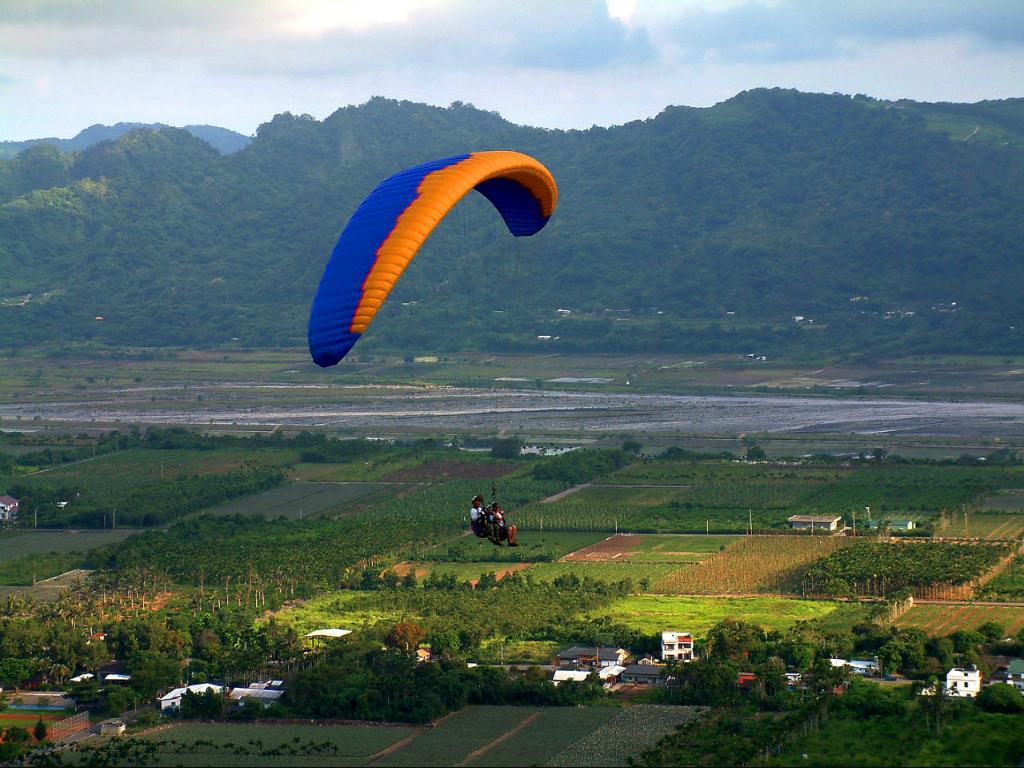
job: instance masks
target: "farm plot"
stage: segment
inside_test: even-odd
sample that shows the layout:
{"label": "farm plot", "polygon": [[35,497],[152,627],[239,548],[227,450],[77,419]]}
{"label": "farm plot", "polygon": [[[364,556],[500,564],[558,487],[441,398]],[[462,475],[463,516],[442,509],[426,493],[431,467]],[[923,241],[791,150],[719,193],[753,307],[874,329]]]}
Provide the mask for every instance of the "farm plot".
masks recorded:
{"label": "farm plot", "polygon": [[[530,707],[494,706],[474,706],[465,709],[442,720],[437,727],[425,730],[399,749],[374,761],[373,766],[448,766],[455,765],[484,749],[502,735],[541,711]],[[535,760],[526,760],[521,764],[528,765]]]}
{"label": "farm plot", "polygon": [[701,717],[705,710],[699,707],[638,705],[620,710],[618,715],[548,760],[542,765],[551,766],[628,766],[644,751],[652,747],[662,738],[672,733],[678,728]]}
{"label": "farm plot", "polygon": [[610,707],[562,707],[539,710],[537,717],[517,731],[466,762],[467,766],[486,766],[541,765],[548,759],[561,753],[622,714],[622,709]]}
{"label": "farm plot", "polygon": [[282,625],[293,629],[301,635],[318,628],[335,627],[354,629],[386,621],[415,620],[420,617],[380,607],[373,593],[347,591],[326,594],[280,611],[276,615],[276,620]]}
{"label": "farm plot", "polygon": [[447,546],[440,545],[424,553],[424,560],[432,560],[440,562],[538,562],[553,561],[566,554],[593,544],[605,536],[601,533],[535,531],[520,529],[519,546],[514,548],[496,546],[488,540],[470,536],[460,536],[450,541]]}
{"label": "farm plot", "polygon": [[792,592],[797,588],[803,567],[810,563],[833,553],[851,541],[843,537],[817,536],[745,536],[724,550],[693,566],[676,570],[653,586],[655,591],[671,594],[741,594],[783,592]]}
{"label": "farm plot", "polygon": [[636,595],[618,599],[606,608],[593,612],[593,616],[605,616],[645,633],[657,633],[667,629],[683,629],[700,635],[724,619],[738,619],[771,629],[783,629],[801,621],[810,621],[824,617],[836,609],[837,603],[827,601],[769,597],[749,598],[711,598],[653,595]]}
{"label": "farm plot", "polygon": [[980,506],[982,510],[990,510],[1008,512],[1015,512],[1024,513],[1024,488],[1005,488],[989,496],[983,500]]}
{"label": "farm plot", "polygon": [[[365,766],[374,755],[415,732],[412,728],[400,727],[240,724],[187,723],[138,738],[156,744],[153,766],[236,766],[245,767],[295,765],[320,766]],[[86,758],[91,750],[87,742],[82,747],[77,756]]]}
{"label": "farm plot", "polygon": [[958,630],[975,630],[983,623],[991,621],[1001,624],[1009,636],[1015,634],[1024,628],[1024,606],[1010,606],[975,604],[954,604],[918,603],[896,621],[897,626],[918,628],[933,636],[946,636]]}
{"label": "farm plot", "polygon": [[285,517],[296,519],[312,517],[341,509],[351,502],[369,497],[375,493],[390,491],[394,487],[388,484],[365,482],[297,482],[199,511],[195,515],[250,515],[261,514],[268,518]]}
{"label": "farm plot", "polygon": [[968,515],[965,529],[962,517],[952,516],[945,528],[937,529],[936,535],[945,537],[954,536],[961,536],[991,540],[1020,538],[1024,533],[1024,514],[1003,513],[990,514],[981,513]]}
{"label": "farm plot", "polygon": [[133,529],[108,530],[14,531],[0,535],[0,562],[8,561],[35,554],[85,552],[105,545],[119,542],[140,531]]}
{"label": "farm plot", "polygon": [[597,543],[566,555],[564,560],[590,562],[624,560],[635,562],[689,563],[707,559],[711,554],[723,550],[729,545],[737,542],[739,538],[734,536],[664,535],[632,535],[624,534],[609,537]]}
{"label": "farm plot", "polygon": [[1024,602],[1024,554],[1018,554],[1005,569],[1000,572],[979,590],[978,595],[986,600],[1003,601],[1019,601]]}

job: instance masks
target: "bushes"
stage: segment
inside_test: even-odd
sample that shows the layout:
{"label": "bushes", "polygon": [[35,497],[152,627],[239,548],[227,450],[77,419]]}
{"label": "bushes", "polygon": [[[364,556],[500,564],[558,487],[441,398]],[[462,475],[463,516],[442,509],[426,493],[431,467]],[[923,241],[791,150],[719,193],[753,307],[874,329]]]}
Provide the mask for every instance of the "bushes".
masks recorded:
{"label": "bushes", "polygon": [[599,476],[606,475],[629,464],[635,457],[621,450],[606,450],[587,449],[574,451],[548,459],[533,469],[531,475],[534,479],[558,481],[570,485],[585,483]]}

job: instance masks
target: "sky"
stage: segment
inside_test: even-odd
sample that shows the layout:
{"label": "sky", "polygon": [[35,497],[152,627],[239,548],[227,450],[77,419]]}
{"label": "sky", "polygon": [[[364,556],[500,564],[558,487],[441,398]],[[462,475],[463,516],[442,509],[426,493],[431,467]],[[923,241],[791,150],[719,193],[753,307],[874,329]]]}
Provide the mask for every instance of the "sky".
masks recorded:
{"label": "sky", "polygon": [[445,106],[456,100],[497,112],[516,123],[555,128],[583,128],[651,117],[669,105],[710,106],[748,88],[775,87],[933,101],[971,101],[1024,96],[1024,0],[513,0],[9,0],[0,0],[0,140],[71,136],[90,124],[129,121],[220,125],[248,134],[284,110],[324,118],[338,108],[379,95]]}

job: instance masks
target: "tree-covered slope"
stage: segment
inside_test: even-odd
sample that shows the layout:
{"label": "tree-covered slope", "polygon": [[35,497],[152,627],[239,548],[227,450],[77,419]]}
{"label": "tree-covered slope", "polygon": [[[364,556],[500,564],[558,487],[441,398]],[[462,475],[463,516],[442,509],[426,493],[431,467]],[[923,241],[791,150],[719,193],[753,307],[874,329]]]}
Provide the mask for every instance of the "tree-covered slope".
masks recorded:
{"label": "tree-covered slope", "polygon": [[545,231],[530,239],[511,239],[483,198],[472,195],[444,221],[409,269],[356,352],[471,348],[591,350],[759,351],[799,355],[924,352],[1020,352],[1023,326],[1024,148],[1012,141],[963,141],[938,118],[970,107],[1016,137],[1021,105],[1013,101],[963,105],[890,104],[862,98],[759,89],[706,109],[672,107],[652,119],[610,128],[563,132],[516,126],[494,114],[457,104],[447,109],[381,99],[339,110],[322,122],[285,114],[260,127],[252,146],[226,157],[183,130],[137,131],[69,155],[39,145],[0,165],[0,318],[6,345],[89,342],[135,345],[302,344],[310,299],[335,239],[354,208],[381,178],[412,163],[469,150],[511,148],[534,154],[551,168],[560,186],[559,210]]}

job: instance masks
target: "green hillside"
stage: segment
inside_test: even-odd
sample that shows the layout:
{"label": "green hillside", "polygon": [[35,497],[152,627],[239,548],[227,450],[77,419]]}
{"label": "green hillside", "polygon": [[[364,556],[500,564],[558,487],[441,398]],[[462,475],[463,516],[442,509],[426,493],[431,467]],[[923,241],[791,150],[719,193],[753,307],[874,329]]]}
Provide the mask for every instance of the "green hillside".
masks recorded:
{"label": "green hillside", "polygon": [[559,210],[548,227],[534,239],[511,239],[483,197],[468,198],[440,227],[413,264],[356,352],[533,349],[544,343],[553,351],[727,351],[810,357],[942,352],[1022,352],[1024,265],[1024,100],[934,105],[757,89],[706,109],[671,107],[652,119],[585,131],[555,131],[513,125],[497,115],[458,103],[447,109],[381,99],[339,110],[321,122],[307,116],[280,115],[260,127],[252,145],[226,157],[184,130],[136,131],[68,155],[41,144],[0,165],[0,316],[4,346],[90,344],[150,346],[302,345],[309,303],[334,240],[358,203],[381,178],[410,164],[467,150],[513,148],[533,154],[550,167],[561,187]]}

